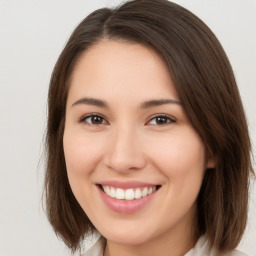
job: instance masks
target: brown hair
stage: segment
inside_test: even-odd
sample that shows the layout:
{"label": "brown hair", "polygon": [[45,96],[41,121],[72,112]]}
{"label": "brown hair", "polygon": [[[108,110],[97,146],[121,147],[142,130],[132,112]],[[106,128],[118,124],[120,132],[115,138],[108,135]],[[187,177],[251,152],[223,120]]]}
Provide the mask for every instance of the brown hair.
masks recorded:
{"label": "brown hair", "polygon": [[251,162],[251,150],[247,124],[239,93],[231,66],[224,51],[216,37],[206,25],[196,16],[181,6],[165,0],[138,0],[128,2],[114,9],[103,8],[92,13],[80,23],[71,36],[60,56],[53,71],[50,83],[48,99],[48,119],[46,143],[47,157],[47,167],[45,179],[45,193],[47,214],[50,222],[56,232],[73,251],[79,248],[81,240],[95,229],[73,195],[68,181],[63,150],[63,137],[65,118],[65,110],[68,91],[73,69],[82,53],[94,44],[104,38],[116,40],[122,39],[140,43],[152,48],[165,60],[186,113],[192,124],[205,143],[208,155],[214,157],[216,164],[216,168],[207,171],[198,198],[198,216],[196,226],[198,235],[206,234],[211,244],[221,252],[225,252],[234,249],[240,241],[246,227],[248,204],[249,173],[253,173]]}

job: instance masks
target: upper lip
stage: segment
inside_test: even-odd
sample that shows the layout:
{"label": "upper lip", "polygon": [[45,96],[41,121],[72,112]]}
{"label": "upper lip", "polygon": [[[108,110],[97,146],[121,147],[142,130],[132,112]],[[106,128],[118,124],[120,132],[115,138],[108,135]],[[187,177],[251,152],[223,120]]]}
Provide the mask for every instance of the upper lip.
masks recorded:
{"label": "upper lip", "polygon": [[109,186],[113,187],[127,189],[125,188],[130,188],[147,187],[152,187],[157,186],[160,184],[155,184],[151,183],[136,181],[117,181],[112,180],[108,181],[103,181],[96,184],[104,186]]}

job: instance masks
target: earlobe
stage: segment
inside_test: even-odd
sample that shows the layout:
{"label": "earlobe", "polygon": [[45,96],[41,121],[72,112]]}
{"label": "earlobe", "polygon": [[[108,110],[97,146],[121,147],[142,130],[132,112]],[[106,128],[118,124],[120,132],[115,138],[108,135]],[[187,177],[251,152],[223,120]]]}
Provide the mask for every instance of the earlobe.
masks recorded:
{"label": "earlobe", "polygon": [[216,168],[216,160],[212,157],[210,157],[207,161],[206,165],[206,169],[212,169]]}

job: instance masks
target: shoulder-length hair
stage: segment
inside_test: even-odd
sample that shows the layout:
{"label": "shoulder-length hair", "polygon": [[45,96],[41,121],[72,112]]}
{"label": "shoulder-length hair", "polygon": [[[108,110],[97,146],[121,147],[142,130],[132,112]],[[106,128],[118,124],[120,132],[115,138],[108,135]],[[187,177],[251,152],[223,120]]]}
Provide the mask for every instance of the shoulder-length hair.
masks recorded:
{"label": "shoulder-length hair", "polygon": [[82,240],[95,229],[73,195],[68,180],[63,149],[63,134],[64,130],[66,101],[73,70],[82,53],[96,43],[104,39],[117,40],[125,40],[140,43],[155,50],[166,63],[185,111],[192,125],[201,137],[206,147],[207,154],[216,160],[216,168],[207,171],[197,201],[198,211],[196,229],[198,235],[205,234],[212,246],[216,247],[220,252],[230,251],[236,247],[240,241],[246,227],[248,206],[248,189],[250,172],[253,173],[251,161],[251,149],[247,123],[239,93],[231,66],[223,49],[216,37],[206,25],[197,17],[189,11],[178,5],[165,0],[138,0],[128,2],[114,9],[103,8],[92,13],[81,22],[74,31],[58,59],[51,78],[48,97],[48,119],[46,140],[47,162],[45,181],[45,189],[46,209],[48,218],[55,231],[73,251],[79,248]]}

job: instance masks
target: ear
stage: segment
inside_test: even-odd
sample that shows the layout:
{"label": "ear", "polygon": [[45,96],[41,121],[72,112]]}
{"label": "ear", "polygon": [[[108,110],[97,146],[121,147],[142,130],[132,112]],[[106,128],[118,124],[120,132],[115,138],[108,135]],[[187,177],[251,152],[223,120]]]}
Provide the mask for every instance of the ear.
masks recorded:
{"label": "ear", "polygon": [[215,157],[209,157],[206,163],[206,169],[214,169],[216,166],[216,159],[213,158]]}

